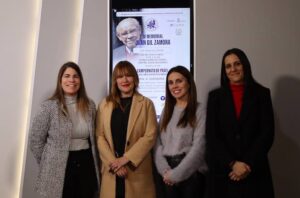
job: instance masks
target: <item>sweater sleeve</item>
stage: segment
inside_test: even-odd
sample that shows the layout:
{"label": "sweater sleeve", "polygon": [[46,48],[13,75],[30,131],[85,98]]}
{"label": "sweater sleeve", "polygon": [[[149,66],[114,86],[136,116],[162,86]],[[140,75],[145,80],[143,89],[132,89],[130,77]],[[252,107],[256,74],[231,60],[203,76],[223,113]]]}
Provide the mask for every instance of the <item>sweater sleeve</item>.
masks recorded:
{"label": "sweater sleeve", "polygon": [[207,168],[204,155],[205,153],[205,118],[206,116],[205,111],[199,103],[198,107],[196,117],[197,115],[197,124],[195,128],[194,129],[192,146],[189,151],[183,159],[178,166],[171,170],[170,171],[170,180],[177,183],[187,179],[188,178],[194,173],[198,170],[205,172]]}
{"label": "sweater sleeve", "polygon": [[40,163],[45,144],[46,144],[48,133],[48,131],[50,127],[51,118],[50,111],[51,107],[49,106],[51,105],[49,101],[43,102],[38,112],[33,119],[31,126],[29,137],[29,140],[30,148],[38,164]]}
{"label": "sweater sleeve", "polygon": [[159,132],[154,149],[154,158],[155,164],[159,173],[163,176],[163,175],[166,171],[171,169],[166,160],[166,159],[163,155],[163,142],[162,144],[161,136],[160,132]]}

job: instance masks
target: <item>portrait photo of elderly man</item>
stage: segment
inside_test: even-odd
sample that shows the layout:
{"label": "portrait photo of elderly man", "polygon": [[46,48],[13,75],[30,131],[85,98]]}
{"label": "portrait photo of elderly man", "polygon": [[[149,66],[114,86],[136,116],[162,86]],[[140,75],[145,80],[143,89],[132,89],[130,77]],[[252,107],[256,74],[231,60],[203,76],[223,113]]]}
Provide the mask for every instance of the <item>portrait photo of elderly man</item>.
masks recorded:
{"label": "portrait photo of elderly man", "polygon": [[113,50],[113,59],[117,61],[124,60],[129,60],[135,56],[136,54],[134,50],[135,47],[137,47],[137,44],[141,37],[142,29],[142,28],[138,20],[134,18],[125,18],[118,23],[116,27],[116,36],[118,39],[123,45],[119,46],[114,49]]}

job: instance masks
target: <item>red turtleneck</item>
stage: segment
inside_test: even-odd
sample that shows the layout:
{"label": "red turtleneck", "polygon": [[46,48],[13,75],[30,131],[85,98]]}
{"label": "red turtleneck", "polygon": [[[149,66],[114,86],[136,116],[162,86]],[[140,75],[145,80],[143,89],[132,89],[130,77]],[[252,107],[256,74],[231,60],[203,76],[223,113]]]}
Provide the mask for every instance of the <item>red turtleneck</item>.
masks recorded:
{"label": "red turtleneck", "polygon": [[235,109],[236,115],[237,118],[239,119],[242,106],[242,103],[244,91],[244,85],[242,84],[238,85],[234,84],[230,84],[230,90],[231,90],[234,102]]}

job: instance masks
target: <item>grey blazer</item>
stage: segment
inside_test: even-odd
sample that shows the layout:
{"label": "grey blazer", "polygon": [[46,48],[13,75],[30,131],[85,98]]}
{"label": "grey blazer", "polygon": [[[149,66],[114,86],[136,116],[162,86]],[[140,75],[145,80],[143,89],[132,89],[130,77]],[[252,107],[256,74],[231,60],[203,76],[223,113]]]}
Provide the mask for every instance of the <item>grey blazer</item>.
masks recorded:
{"label": "grey blazer", "polygon": [[[30,148],[39,166],[39,170],[37,179],[35,189],[43,197],[59,198],[62,197],[64,182],[65,171],[68,158],[72,126],[72,123],[70,119],[62,114],[58,100],[48,100],[43,102],[39,111],[34,118],[31,126],[29,138]],[[91,147],[93,155],[98,182],[99,185],[99,159],[95,144],[95,120],[96,110],[94,102],[90,100],[90,104],[88,114],[88,124],[90,136]]]}

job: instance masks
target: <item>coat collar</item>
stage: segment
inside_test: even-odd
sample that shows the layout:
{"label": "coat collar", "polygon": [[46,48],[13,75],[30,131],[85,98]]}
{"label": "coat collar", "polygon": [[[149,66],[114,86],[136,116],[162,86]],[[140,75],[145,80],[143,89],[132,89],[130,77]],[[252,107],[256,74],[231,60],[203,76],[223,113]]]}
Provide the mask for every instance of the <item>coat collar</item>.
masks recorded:
{"label": "coat collar", "polygon": [[107,138],[107,140],[109,144],[113,151],[114,146],[113,145],[113,143],[111,129],[111,119],[113,108],[113,103],[111,102],[105,102],[103,112],[100,116],[103,116],[103,119],[104,133]]}
{"label": "coat collar", "polygon": [[[138,93],[136,93],[133,95],[132,102],[129,116],[128,125],[126,139],[127,141],[130,137],[131,132],[132,133],[135,123],[139,116],[140,112],[142,108],[142,102],[144,99],[144,97]],[[113,144],[111,126],[111,118],[113,110],[113,106],[112,102],[108,102],[107,104],[106,102],[107,107],[105,111],[104,124],[104,132],[107,138],[108,142],[112,149],[113,148],[114,148]]]}
{"label": "coat collar", "polygon": [[243,99],[242,107],[240,115],[240,122],[242,122],[246,120],[251,108],[253,108],[252,105],[254,101],[254,97],[253,97],[254,95],[252,87],[246,87],[245,90],[244,94]]}
{"label": "coat collar", "polygon": [[142,102],[144,99],[144,97],[138,93],[135,93],[133,96],[131,108],[129,116],[129,118],[127,132],[126,140],[128,140],[132,132],[133,128],[142,108]]}
{"label": "coat collar", "polygon": [[230,117],[234,120],[231,120],[236,123],[241,123],[245,120],[246,120],[248,114],[253,102],[253,89],[252,91],[251,87],[245,87],[245,89],[243,97],[242,106],[239,119],[237,119],[235,111],[234,102],[233,97],[231,91],[229,87],[226,87],[224,91],[225,96],[226,100],[225,104],[228,108],[229,116]]}

